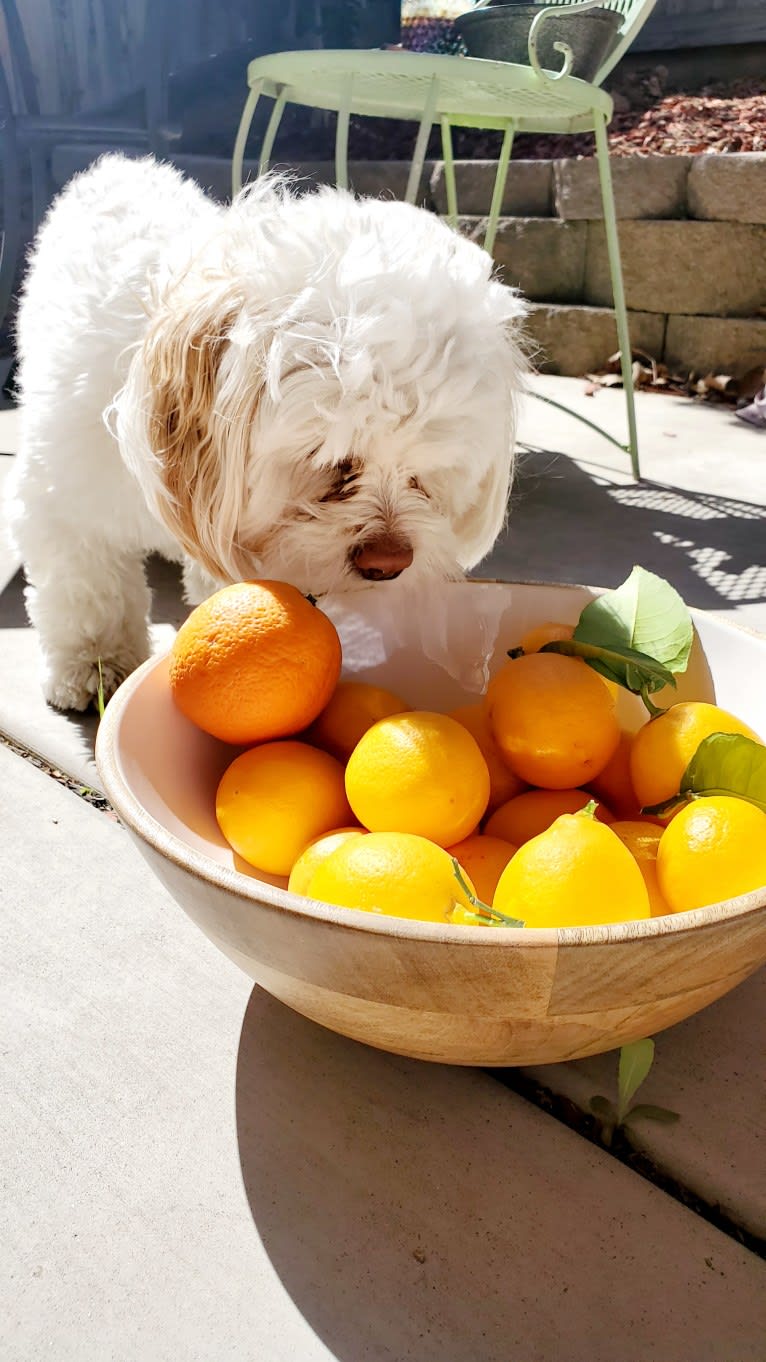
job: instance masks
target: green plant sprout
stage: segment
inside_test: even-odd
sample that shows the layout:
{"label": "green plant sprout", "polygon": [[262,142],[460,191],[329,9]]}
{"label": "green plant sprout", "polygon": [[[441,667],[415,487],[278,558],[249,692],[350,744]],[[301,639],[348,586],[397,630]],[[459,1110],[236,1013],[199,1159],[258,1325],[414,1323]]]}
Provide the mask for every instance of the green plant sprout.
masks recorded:
{"label": "green plant sprout", "polygon": [[99,681],[96,698],[99,717],[100,719],[104,717],[105,705],[103,677],[101,658],[97,658]]}
{"label": "green plant sprout", "polygon": [[617,1104],[599,1094],[590,1099],[589,1110],[601,1121],[601,1139],[606,1148],[610,1148],[617,1130],[638,1120],[647,1119],[669,1124],[679,1120],[679,1113],[663,1107],[650,1104],[631,1105],[633,1098],[647,1077],[652,1067],[655,1053],[655,1043],[650,1037],[620,1047],[619,1055]]}

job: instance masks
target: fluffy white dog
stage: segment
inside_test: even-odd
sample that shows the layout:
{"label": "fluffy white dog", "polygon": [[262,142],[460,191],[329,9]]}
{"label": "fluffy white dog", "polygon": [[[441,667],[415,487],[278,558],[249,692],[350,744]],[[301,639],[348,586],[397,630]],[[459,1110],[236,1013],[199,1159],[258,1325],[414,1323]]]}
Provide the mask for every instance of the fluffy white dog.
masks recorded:
{"label": "fluffy white dog", "polygon": [[192,605],[224,582],[256,577],[282,578],[315,595],[397,576],[458,576],[486,555],[503,525],[512,470],[516,400],[525,370],[519,338],[520,298],[493,278],[491,258],[424,210],[395,202],[361,200],[332,188],[298,196],[285,182],[265,179],[223,208],[170,166],[109,154],[69,184],[50,210],[33,249],[18,320],[21,445],[10,503],[11,528],[26,569],[28,610],[43,647],[45,697],[58,708],[84,709],[97,691],[99,659],[107,694],[148,655],[149,596],[143,561],[152,550],[185,563],[185,595]]}

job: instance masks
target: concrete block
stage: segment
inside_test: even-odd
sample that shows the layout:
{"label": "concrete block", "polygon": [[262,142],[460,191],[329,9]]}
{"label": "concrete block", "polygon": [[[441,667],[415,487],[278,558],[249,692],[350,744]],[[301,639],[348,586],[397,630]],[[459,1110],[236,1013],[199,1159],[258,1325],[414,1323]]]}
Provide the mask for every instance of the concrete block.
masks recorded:
{"label": "concrete block", "polygon": [[[649,219],[682,218],[686,216],[686,183],[692,156],[611,157],[611,167],[617,216],[626,219]],[[554,190],[554,210],[561,218],[595,220],[603,217],[597,163],[595,157],[557,160],[553,164]]]}
{"label": "concrete block", "polygon": [[[530,358],[535,367],[542,372],[574,377],[603,368],[605,361],[619,349],[614,314],[610,309],[579,306],[533,304],[527,319],[527,332],[533,344]],[[665,318],[658,313],[630,313],[629,322],[631,345],[659,359],[663,349]]]}
{"label": "concrete block", "polygon": [[708,316],[675,315],[668,318],[665,345],[665,360],[671,368],[702,373],[717,372],[739,376],[758,366],[766,366],[766,318],[723,318]]}
{"label": "concrete block", "polygon": [[[766,227],[751,224],[679,221],[624,221],[619,233],[627,306],[635,311],[721,316],[752,316],[766,301]],[[612,294],[603,223],[589,222],[583,300],[593,305],[611,305]]]}
{"label": "concrete block", "polygon": [[[501,212],[509,216],[540,217],[550,216],[552,204],[553,163],[547,160],[511,161],[506,182]],[[497,162],[477,161],[456,161],[455,173],[459,212],[465,214],[487,214],[490,208],[494,187]],[[430,185],[432,201],[437,212],[447,213],[447,200],[443,161],[434,164]]]}
{"label": "concrete block", "polygon": [[[409,170],[409,162],[395,161],[371,161],[349,163],[349,183],[358,195],[404,199]],[[194,179],[217,200],[224,201],[231,198],[231,159],[214,156],[179,153],[170,158],[179,169]],[[52,158],[52,176],[57,187],[62,187],[74,174],[83,170],[102,153],[103,147],[86,144],[55,147]],[[292,173],[308,186],[335,183],[335,161],[300,163],[291,163],[279,160],[278,147],[272,166]],[[416,200],[422,206],[431,207],[430,183],[435,163],[427,161],[424,165]],[[243,182],[257,178],[258,160],[246,160],[243,165]],[[125,154],[134,158],[145,154],[140,150],[128,150]]]}
{"label": "concrete block", "polygon": [[[507,218],[500,221],[495,244],[494,257],[504,282],[519,287],[529,300],[552,302],[579,301],[582,296],[587,230],[587,224],[540,218]],[[459,228],[465,234],[482,244],[486,224],[484,219],[468,218],[459,220]]]}
{"label": "concrete block", "polygon": [[690,216],[698,219],[721,220],[742,223],[766,223],[766,152],[743,154],[704,154],[693,158],[688,180],[688,210]]}

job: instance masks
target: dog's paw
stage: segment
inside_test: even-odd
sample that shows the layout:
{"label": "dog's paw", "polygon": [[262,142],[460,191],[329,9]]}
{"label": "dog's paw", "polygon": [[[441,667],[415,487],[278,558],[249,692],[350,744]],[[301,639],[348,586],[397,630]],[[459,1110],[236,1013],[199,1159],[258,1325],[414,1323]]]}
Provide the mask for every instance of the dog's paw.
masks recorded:
{"label": "dog's paw", "polygon": [[141,656],[123,655],[116,658],[101,658],[94,661],[79,659],[59,660],[55,667],[49,665],[43,680],[43,690],[46,701],[57,710],[83,712],[92,707],[98,707],[99,695],[106,703],[125,679],[145,659]]}

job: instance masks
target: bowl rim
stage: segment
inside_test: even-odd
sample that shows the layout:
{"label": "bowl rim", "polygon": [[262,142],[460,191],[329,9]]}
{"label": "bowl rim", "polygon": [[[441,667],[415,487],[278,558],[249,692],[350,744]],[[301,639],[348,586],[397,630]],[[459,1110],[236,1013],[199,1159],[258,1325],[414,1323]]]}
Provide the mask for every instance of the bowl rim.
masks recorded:
{"label": "bowl rim", "polygon": [[[503,947],[540,949],[627,945],[630,941],[675,936],[746,916],[766,908],[766,887],[694,910],[637,920],[579,927],[494,929],[389,916],[328,904],[293,893],[219,863],[165,828],[139,801],[125,775],[120,755],[119,736],[124,716],[132,698],[149,674],[167,662],[167,652],[147,658],[119,687],[106,706],[96,733],[95,760],[109,803],[130,831],[173,865],[233,897],[292,916],[311,919],[377,935],[451,945],[478,945],[497,950]],[[587,584],[472,578],[478,584],[547,587],[600,592],[604,590]],[[718,624],[763,640],[758,632],[715,615]],[[708,613],[692,609],[690,614],[704,616]]]}

